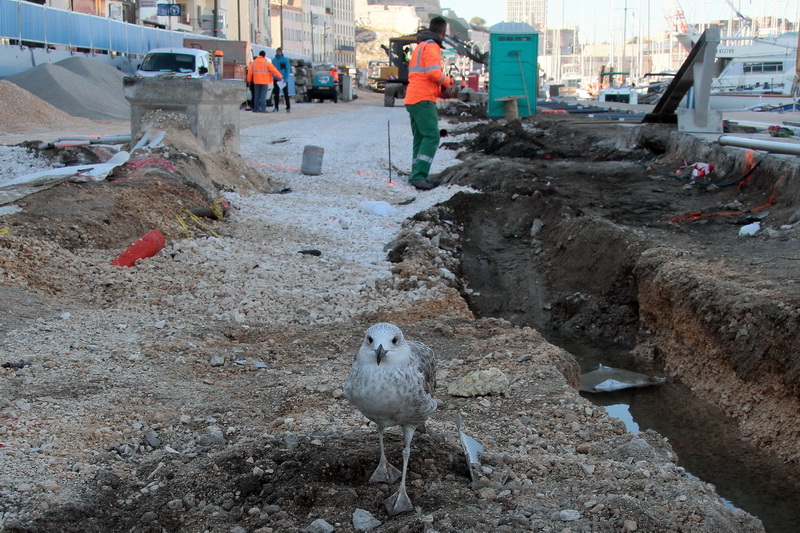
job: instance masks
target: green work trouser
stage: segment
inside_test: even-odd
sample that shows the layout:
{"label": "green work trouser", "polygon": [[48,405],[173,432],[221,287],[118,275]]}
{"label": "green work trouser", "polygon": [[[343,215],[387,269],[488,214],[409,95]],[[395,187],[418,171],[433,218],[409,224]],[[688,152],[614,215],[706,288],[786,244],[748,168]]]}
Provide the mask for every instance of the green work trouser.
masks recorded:
{"label": "green work trouser", "polygon": [[412,105],[405,105],[410,117],[413,140],[412,168],[409,181],[426,179],[430,171],[431,166],[440,141],[438,122],[438,114],[435,102],[431,101],[422,101]]}

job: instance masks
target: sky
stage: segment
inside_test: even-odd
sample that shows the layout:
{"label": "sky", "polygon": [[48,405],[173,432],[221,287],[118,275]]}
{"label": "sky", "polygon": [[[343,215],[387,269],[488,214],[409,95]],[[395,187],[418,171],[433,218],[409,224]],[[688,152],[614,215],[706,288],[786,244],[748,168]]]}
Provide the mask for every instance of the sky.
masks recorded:
{"label": "sky", "polygon": [[[582,42],[599,42],[622,39],[623,34],[629,39],[637,35],[648,35],[667,29],[665,11],[676,11],[671,6],[680,5],[689,23],[732,18],[736,16],[726,0],[611,0],[548,0],[548,26],[555,28],[563,21],[565,27],[580,27]],[[440,0],[442,8],[450,8],[467,21],[476,16],[485,18],[488,27],[505,19],[505,0]],[[739,12],[748,17],[772,15],[800,22],[799,0],[731,0]]]}

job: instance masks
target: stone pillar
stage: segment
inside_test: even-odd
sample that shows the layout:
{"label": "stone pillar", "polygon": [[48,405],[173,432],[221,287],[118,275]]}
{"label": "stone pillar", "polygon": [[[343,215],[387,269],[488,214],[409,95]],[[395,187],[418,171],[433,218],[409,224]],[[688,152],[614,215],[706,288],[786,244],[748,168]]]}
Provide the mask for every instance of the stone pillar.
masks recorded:
{"label": "stone pillar", "polygon": [[131,105],[131,134],[132,142],[136,143],[141,127],[142,117],[150,111],[159,109],[168,112],[184,113],[187,117],[190,129],[197,139],[200,146],[209,153],[227,151],[239,153],[240,107],[246,98],[246,85],[240,80],[220,80],[207,78],[125,77],[123,81],[124,95]]}

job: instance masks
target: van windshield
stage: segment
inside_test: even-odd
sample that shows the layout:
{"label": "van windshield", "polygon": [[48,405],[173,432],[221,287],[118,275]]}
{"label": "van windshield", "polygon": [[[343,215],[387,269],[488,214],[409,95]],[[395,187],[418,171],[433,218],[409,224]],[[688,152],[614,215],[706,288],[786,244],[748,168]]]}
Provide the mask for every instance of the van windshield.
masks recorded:
{"label": "van windshield", "polygon": [[159,72],[171,72],[190,73],[195,71],[195,56],[188,54],[159,52],[159,53],[148,54],[145,58],[140,68],[142,71]]}

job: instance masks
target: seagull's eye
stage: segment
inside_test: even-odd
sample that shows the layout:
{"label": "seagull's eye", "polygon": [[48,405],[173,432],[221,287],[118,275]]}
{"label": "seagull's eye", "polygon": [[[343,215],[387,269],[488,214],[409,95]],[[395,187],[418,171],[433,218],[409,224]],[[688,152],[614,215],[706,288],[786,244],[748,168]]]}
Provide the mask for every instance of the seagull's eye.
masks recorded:
{"label": "seagull's eye", "polygon": [[370,344],[374,343],[373,342],[373,338],[370,336],[367,337],[367,342]]}
{"label": "seagull's eye", "polygon": [[396,338],[395,336],[392,340],[392,344],[397,344],[398,340],[397,336]]}

